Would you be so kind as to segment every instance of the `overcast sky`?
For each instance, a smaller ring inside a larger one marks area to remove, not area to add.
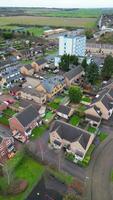
[[[28,7],[56,7],[60,8],[63,7],[68,8],[72,8],[87,7],[85,8],[94,7],[92,8],[99,7],[113,7],[113,0],[0,0],[0,6],[13,6],[26,7],[30,6]]]

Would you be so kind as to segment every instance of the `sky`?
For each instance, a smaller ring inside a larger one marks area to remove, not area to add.
[[[47,7],[64,8],[92,8],[90,7],[94,8],[109,7],[113,7],[113,0],[0,0],[0,8],[1,6],[5,7],[3,6],[7,7],[9,6],[13,7],[11,6],[20,7]]]

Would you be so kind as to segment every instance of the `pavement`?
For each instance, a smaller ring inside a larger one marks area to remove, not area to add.
[[[86,188],[84,200],[112,200],[113,198],[113,186],[110,179],[111,172],[113,169],[113,154],[112,156],[113,150],[113,132],[112,130],[112,134],[109,135],[108,138],[99,145],[95,151],[91,161],[90,165],[87,170],[86,175],[86,179],[85,184]]]

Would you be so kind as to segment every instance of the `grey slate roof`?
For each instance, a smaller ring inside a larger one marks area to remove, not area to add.
[[[95,103],[99,101],[109,92],[109,88],[106,88],[104,89],[98,93],[94,99],[93,99],[92,103]]]
[[[34,120],[39,116],[38,111],[31,105],[29,106],[23,110],[23,111],[19,113],[15,116],[19,122],[24,126],[22,127],[26,127]]]
[[[44,96],[44,92],[37,91],[35,88],[30,88],[26,86],[26,87],[23,88],[19,91],[21,92],[22,91],[24,93],[32,95],[30,96],[35,96],[40,98]]]
[[[70,113],[71,109],[72,108],[62,105],[61,104],[57,110],[57,112],[61,112],[60,113],[68,115]]]
[[[108,93],[110,96],[111,97],[113,98],[113,88],[111,88]]]
[[[33,67],[29,64],[23,66],[28,70],[31,70],[32,68]]]
[[[101,118],[97,117],[92,115],[86,114],[86,118],[88,118],[88,119],[98,123],[101,121]]]
[[[70,70],[63,75],[68,78],[70,80],[74,78],[76,76],[82,72],[83,72],[83,68],[80,66],[75,67],[74,69]]]
[[[51,93],[54,88],[55,87],[59,84],[62,84],[63,86],[64,82],[64,77],[60,75],[58,75],[48,78],[45,79],[41,81],[42,84],[45,89],[48,93]]]
[[[41,65],[47,62],[44,58],[43,60],[39,60],[35,62],[39,65]]]
[[[107,109],[109,111],[112,107],[113,109],[113,101],[110,101],[110,98],[106,95],[101,99],[103,100],[101,100],[104,105]]]
[[[86,149],[87,146],[90,138],[90,134],[88,132],[77,127],[71,126],[70,124],[57,120],[53,123],[53,124],[50,130],[50,132],[52,132],[56,130],[56,131],[62,139],[64,139],[71,142],[71,143],[77,141],[79,142],[84,149]]]

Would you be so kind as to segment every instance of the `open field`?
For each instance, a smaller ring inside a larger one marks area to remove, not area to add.
[[[9,24],[16,25],[14,24],[19,25],[33,25],[46,26],[67,27],[81,27],[90,28],[95,26],[96,22],[97,19],[95,18],[67,18],[61,17],[63,18],[55,17],[43,17],[27,16],[16,16],[14,17],[0,17],[0,25],[11,25]]]
[[[25,10],[25,13],[37,16],[55,17],[67,17],[71,18],[69,17],[74,18],[72,17],[77,18],[95,18],[99,17],[102,13],[102,9],[67,9],[69,10],[63,9],[49,9],[39,8],[41,9],[37,8],[33,9],[33,8],[28,9],[30,10]]]
[[[0,14],[6,16],[27,16],[25,15],[29,16],[30,15],[35,16],[56,17],[61,17],[80,18],[98,18],[101,14],[106,13],[113,13],[113,9],[111,8],[92,8],[82,9],[84,8],[78,9],[66,9],[50,8],[37,8],[39,7],[32,8],[34,7],[28,8],[17,8],[9,7],[11,8],[6,7],[8,8],[0,8]]]

